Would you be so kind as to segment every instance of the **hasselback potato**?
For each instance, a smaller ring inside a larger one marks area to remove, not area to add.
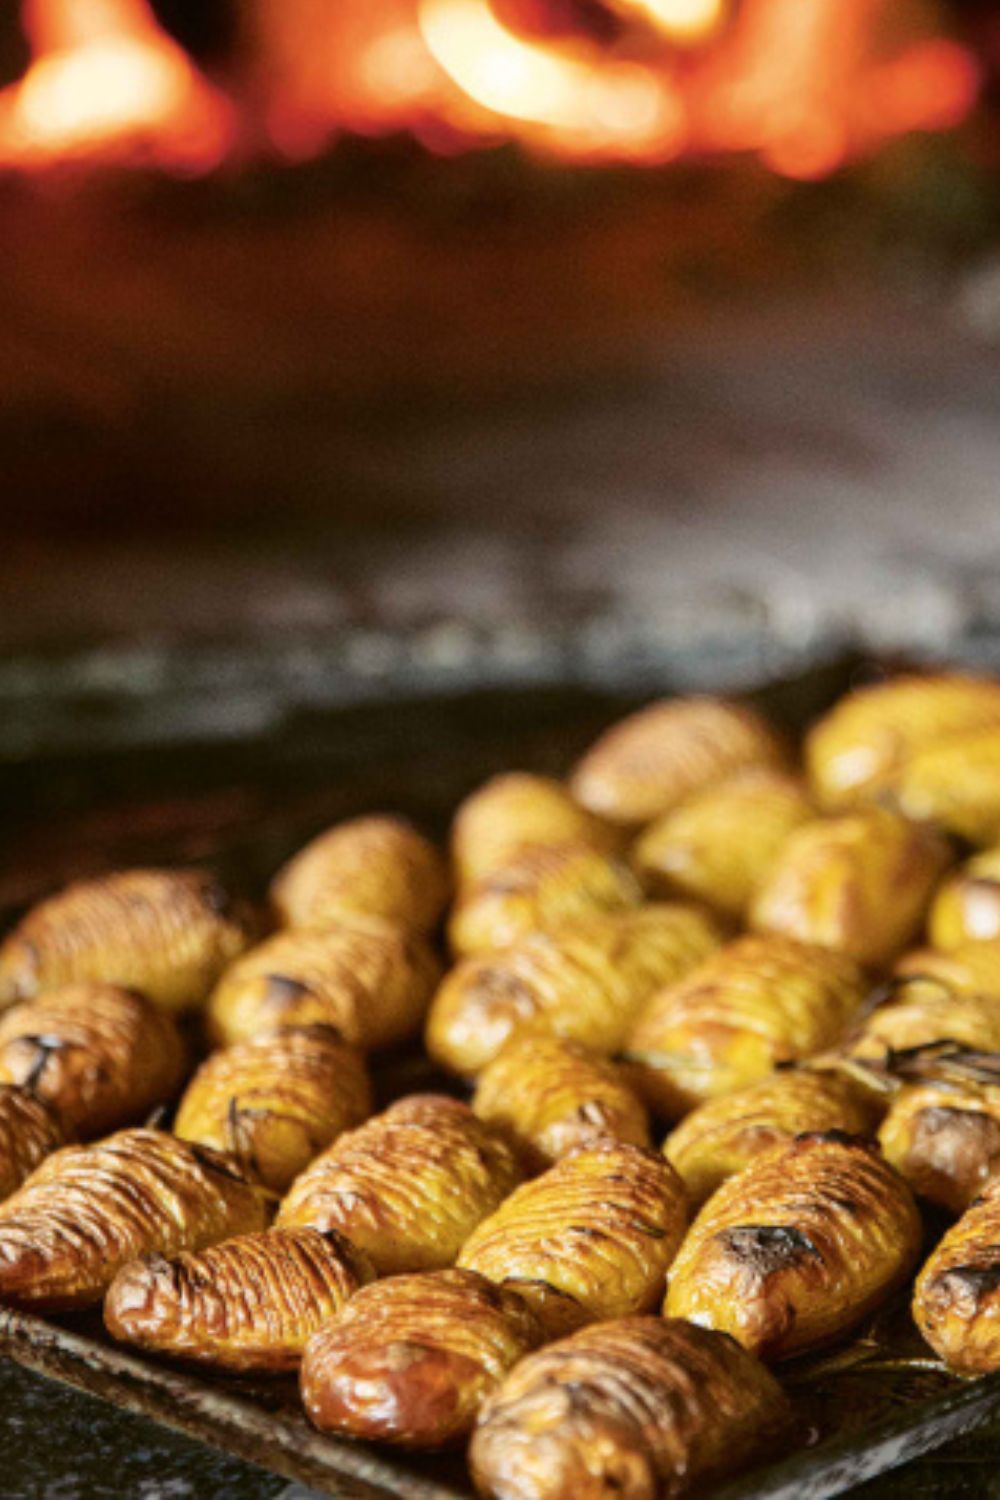
[[[539,1177],[519,1188],[470,1236],[457,1264],[519,1291],[534,1308],[551,1335],[590,1321],[650,1310],[662,1293],[665,1273],[683,1237],[687,1219],[685,1195],[679,1178],[664,1158],[655,1152],[616,1142],[602,1142],[576,1150]]]
[[[915,978],[911,983],[895,989],[895,1001],[877,1007],[867,1016],[845,1048],[853,1058],[885,1067],[893,1065],[894,1054],[939,1047],[944,1044],[982,1052],[1000,1051],[1000,999],[991,996],[952,994],[933,981]]]
[[[12,1085],[0,1084],[0,1200],[6,1199],[15,1192],[40,1163],[63,1143],[63,1136],[58,1120],[46,1104],[29,1091]]]
[[[803,1133],[836,1130],[862,1135],[873,1127],[872,1106],[859,1087],[839,1073],[787,1067],[756,1083],[720,1098],[710,1099],[691,1112],[671,1133],[664,1144],[664,1154],[680,1175],[691,1203],[698,1207],[723,1183],[764,1152]]]
[[[368,1255],[380,1275],[445,1268],[451,1264],[474,1227],[503,1201],[521,1177],[514,1152],[498,1133],[478,1119],[466,1104],[445,1096],[425,1094],[404,1098],[356,1130],[343,1135],[298,1178],[279,1210],[278,1223],[285,1228],[303,1225],[339,1230]]]
[[[342,1132],[361,1124],[371,1112],[371,1090],[363,1056],[328,1027],[317,1026],[286,1030],[215,1052],[203,1063],[186,1090],[176,1115],[175,1130],[180,1137],[232,1153],[252,1176],[276,1192],[284,1192],[299,1173]]]
[[[951,1369],[963,1375],[979,1375],[1000,1367],[1000,1178],[994,1177],[937,1246],[918,1275],[913,1302],[913,1316],[924,1338]]]
[[[1000,724],[1000,681],[958,673],[941,672],[922,675],[907,674],[855,691],[845,697],[813,727],[806,740],[806,757],[813,785],[823,805],[833,809],[846,807],[873,795],[889,783],[915,752],[966,732]]]
[[[503,1500],[605,1500],[612,1495],[631,1500],[670,1500],[704,1493],[726,1475],[764,1459],[792,1436],[793,1422],[787,1399],[767,1369],[726,1336],[679,1321],[636,1316],[585,1328],[521,1361],[486,1405],[470,1448],[471,1473],[481,1494]]]
[[[210,1033],[217,1045],[228,1045],[283,1028],[319,1024],[333,1027],[347,1041],[368,1050],[401,1042],[419,1030],[441,968],[425,940],[396,923],[369,917],[353,917],[323,931],[298,930],[280,933],[254,948],[228,969],[210,997],[207,1019]]]
[[[130,1262],[118,1272],[107,1293],[104,1310],[105,1324],[116,1339],[145,1349],[238,1372],[276,1373],[297,1368],[308,1339],[375,1273],[367,1259],[339,1234],[305,1228],[269,1230],[237,1236],[198,1252],[185,1252],[171,1259],[157,1252]]]
[[[45,1310],[72,1309],[98,1302],[123,1264],[142,1254],[157,1251],[167,1255],[201,1248],[236,1234],[264,1228],[267,1210],[258,1191],[242,1177],[232,1159],[158,1131],[138,1129],[119,1132],[94,1145],[66,1147],[46,1158],[14,1195],[0,1205],[0,1301]]]
[[[364,1289],[311,1339],[302,1364],[301,1387],[305,1407],[314,1424],[326,1431],[417,1448],[439,1448],[463,1439],[472,1428],[481,1405],[518,1361],[543,1340],[542,1328],[521,1296],[470,1271],[451,1270],[392,1277]]]
[[[273,880],[270,891],[272,904],[284,926],[322,928],[358,914],[380,917],[420,933],[434,929],[447,903],[450,885],[446,863],[437,849],[404,819],[388,816],[369,816],[342,823],[318,835],[281,868]]]
[[[879,1141],[885,1158],[899,1171],[917,1194],[956,1214],[961,1213],[1000,1167],[1000,1075],[994,1070],[998,1083],[961,1082],[957,1079],[917,1083],[904,1088],[893,1101],[879,1131]]]
[[[971,942],[1000,940],[1000,847],[976,855],[944,881],[936,894],[928,919],[928,935],[934,948],[951,949]]]
[[[478,1078],[473,1106],[478,1116],[505,1132],[532,1166],[539,1170],[576,1148],[600,1138],[610,1138],[642,1146],[650,1145],[649,1124],[644,1105],[628,1084],[621,1068],[576,1043],[543,1033],[529,1033],[514,1037]]]
[[[730,1333],[746,1348],[770,1361],[830,1342],[849,1330],[905,1280],[919,1252],[923,1227],[909,1188],[868,1143],[838,1132],[802,1135],[754,1160],[742,1173],[723,1184],[699,1213],[670,1273],[665,1313]]]
[[[44,990],[84,981],[105,982],[136,990],[168,1011],[181,1011],[201,1004],[225,965],[246,948],[250,940],[249,915],[242,905],[233,901],[215,877],[203,871],[136,869],[74,883],[31,909],[0,947],[0,1006],[35,996]]]
[[[28,1086],[54,1110],[68,1138],[90,1139],[145,1119],[154,1107],[169,1100],[180,1086],[185,1066],[185,1049],[172,1017],[135,993],[107,984],[90,981],[49,991],[0,1014],[0,1081]]]
[[[1000,725],[994,725],[921,749],[909,759],[895,779],[892,791],[893,799],[903,813],[914,819],[931,822],[976,845],[988,845],[1000,839]]]
[[[460,891],[447,926],[451,950],[460,955],[507,947],[533,932],[557,930],[567,924],[638,907],[643,900],[639,883],[627,867],[586,843],[525,848],[509,865],[487,874]]]
[[[654,990],[686,973],[718,946],[720,939],[713,922],[693,907],[654,904],[620,916],[598,916],[554,934],[536,934],[505,951],[464,960],[446,977],[431,1005],[426,1032],[427,1051],[443,1066],[458,1073],[475,1074],[491,1061],[520,1028],[546,1029],[606,1054],[621,1047],[636,1013]]]
[[[906,954],[896,965],[895,974],[901,980],[925,980],[939,989],[955,995],[979,995],[1000,997],[1000,942],[967,942],[947,950],[919,949]]]
[[[862,964],[881,965],[893,959],[917,934],[935,886],[949,859],[947,845],[929,830],[911,823],[887,809],[876,807],[804,825],[789,836],[752,906],[752,925],[759,930],[776,932],[845,952]]]
[[[741,920],[790,833],[814,816],[803,784],[793,775],[765,767],[747,769],[692,796],[645,831],[633,847],[632,861],[645,886],[655,896],[702,900],[727,919]]]
[[[570,791],[584,808],[616,824],[636,827],[671,811],[687,796],[745,766],[781,764],[785,758],[783,745],[763,719],[747,706],[708,697],[692,697],[654,703],[610,727],[576,765],[570,779]]]
[[[468,886],[515,863],[526,848],[588,845],[599,852],[614,853],[620,839],[616,832],[577,804],[562,783],[540,775],[523,772],[496,775],[470,795],[459,806],[451,830],[451,854],[460,886]]]
[[[765,1076],[780,1064],[801,1059],[838,1041],[863,1001],[867,988],[861,972],[848,956],[777,935],[742,937],[713,955],[684,979],[659,991],[641,1011],[627,1039],[625,1052],[634,1080],[650,1103],[666,1118],[677,1118],[704,1100],[726,1095]]]

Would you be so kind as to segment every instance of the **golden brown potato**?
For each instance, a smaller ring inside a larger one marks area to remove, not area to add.
[[[523,850],[515,862],[487,875],[459,893],[448,924],[449,945],[458,956],[504,948],[537,931],[557,931],[568,924],[588,921],[591,917],[622,912],[642,905],[642,893],[637,880],[626,867],[586,844],[534,847]]]
[[[895,974],[899,980],[925,980],[936,985],[938,989],[957,995],[986,995],[1000,998],[1000,942],[969,942],[942,952],[930,949],[915,950],[905,955],[896,965]]]
[[[467,959],[450,972],[437,992],[428,1017],[426,1043],[430,1055],[445,1068],[472,1076],[492,1060],[519,1029],[544,1029],[608,1055],[620,1048],[636,1013],[653,990],[687,973],[721,942],[713,921],[692,907],[650,905],[624,915],[595,917],[554,934],[535,934],[504,952]]]
[[[764,1460],[792,1436],[793,1420],[787,1399],[769,1372],[728,1337],[679,1321],[634,1317],[588,1327],[524,1359],[487,1402],[470,1447],[470,1466],[479,1494],[501,1500],[669,1500],[706,1492],[725,1476]]]
[[[498,1133],[477,1119],[467,1104],[445,1096],[427,1094],[405,1097],[358,1129],[341,1137],[297,1179],[278,1213],[281,1227],[311,1226],[338,1229],[369,1256],[380,1275],[445,1268],[453,1263],[462,1245],[477,1224],[498,1206],[522,1176],[514,1152]]]
[[[301,1171],[342,1133],[361,1124],[371,1112],[371,1090],[363,1056],[328,1027],[316,1026],[283,1031],[212,1053],[195,1075],[181,1100],[174,1128],[179,1137],[229,1152],[240,1161],[248,1175],[282,1194]]]
[[[920,1217],[908,1187],[869,1143],[835,1132],[803,1135],[759,1157],[720,1187],[698,1215],[670,1273],[665,1313],[732,1334],[743,1347],[767,1360],[781,1359],[836,1339],[849,1330],[905,1280],[919,1252],[922,1234]]]
[[[789,834],[814,816],[805,790],[798,778],[773,768],[751,767],[694,795],[643,832],[632,851],[632,861],[647,890],[657,897],[677,897],[704,901],[722,916],[735,921],[743,917]]]
[[[346,1041],[368,1050],[385,1047],[405,1040],[418,1031],[441,971],[437,960],[425,940],[398,924],[375,918],[356,917],[322,931],[295,930],[276,935],[247,953],[225,973],[210,998],[207,1015],[209,1031],[216,1045],[229,1045],[284,1028],[321,1024],[336,1029]]]
[[[519,1294],[497,1286],[471,1271],[449,1270],[393,1277],[364,1289],[310,1340],[302,1365],[301,1388],[305,1407],[313,1423],[324,1431],[422,1449],[449,1446],[469,1435],[483,1402],[517,1361],[542,1341],[542,1328]]]
[[[961,947],[971,942],[1000,940],[1000,846],[977,855],[949,876],[938,889],[928,918],[928,934],[933,947],[946,950]]]
[[[812,783],[822,805],[832,810],[850,807],[885,788],[914,753],[968,731],[1000,725],[1000,681],[958,673],[943,672],[924,675],[904,675],[856,691],[846,696],[815,725],[806,740],[806,757]]]
[[[750,1086],[720,1098],[711,1099],[690,1113],[665,1140],[663,1151],[680,1176],[693,1206],[700,1206],[723,1183],[764,1152],[803,1133],[839,1130],[852,1134],[867,1134],[873,1127],[872,1103],[850,1079],[836,1073],[790,1068],[779,1071]]]
[[[917,1194],[956,1214],[961,1214],[1000,1166],[1000,1085],[931,1081],[906,1087],[895,1097],[878,1134],[883,1154]]]
[[[847,953],[861,963],[876,966],[889,962],[918,932],[937,881],[948,863],[948,846],[934,834],[883,808],[867,808],[859,812],[807,824],[791,834],[753,904],[751,922],[757,930],[780,932],[804,942],[816,943]]]
[[[780,1064],[804,1058],[838,1041],[865,998],[866,985],[861,971],[848,956],[776,935],[742,937],[718,952],[678,983],[660,990],[639,1014],[625,1045],[634,1084],[665,1118],[676,1119],[696,1105],[742,1088],[772,1072]]]
[[[451,849],[459,884],[468,887],[516,862],[526,848],[582,844],[610,855],[617,851],[621,835],[576,804],[565,787],[551,778],[524,772],[513,772],[493,777],[464,800],[459,807],[452,826]]]
[[[44,1159],[63,1144],[63,1135],[58,1121],[47,1105],[28,1090],[0,1083],[0,1201],[12,1195]]]
[[[68,1138],[90,1139],[145,1119],[153,1108],[169,1100],[181,1084],[185,1065],[185,1049],[171,1016],[138,995],[109,984],[90,982],[55,989],[0,1014],[0,1081],[27,1086],[53,1109]]]
[[[892,793],[894,802],[906,816],[932,823],[980,847],[1000,840],[1000,724],[929,746],[913,754],[894,779]]]
[[[660,1154],[623,1143],[603,1141],[570,1154],[539,1177],[519,1188],[470,1235],[457,1264],[519,1291],[536,1311],[551,1337],[585,1322],[650,1310],[662,1294],[666,1271],[680,1244],[687,1222],[686,1200],[679,1177]]]
[[[851,1057],[884,1068],[892,1064],[894,1054],[936,1047],[948,1043],[975,1051],[990,1052],[1000,1050],[1000,1002],[995,997],[951,993],[933,980],[915,978],[912,982],[895,990],[896,999],[873,1010],[851,1038],[846,1050]]]
[[[358,914],[383,918],[418,932],[428,933],[438,924],[449,895],[449,877],[443,855],[405,820],[389,816],[369,816],[342,823],[320,834],[282,867],[271,884],[271,901],[283,924],[291,927],[322,928]]]
[[[171,1259],[157,1252],[129,1262],[118,1272],[107,1293],[103,1315],[108,1329],[116,1339],[140,1348],[237,1372],[278,1373],[297,1368],[308,1339],[375,1275],[370,1263],[356,1248],[336,1232],[302,1228],[244,1234],[198,1252],[185,1252]]]
[[[36,996],[40,991],[86,981],[106,982],[137,990],[167,1011],[181,1011],[200,1005],[225,966],[248,946],[250,939],[249,912],[231,899],[214,876],[200,870],[129,870],[74,884],[35,906],[15,928],[0,948],[0,1006]]]
[[[1000,1367],[1000,1178],[995,1176],[943,1238],[917,1277],[913,1302],[914,1321],[933,1350],[952,1370],[964,1375],[979,1375]]]
[[[68,1146],[47,1157],[16,1193],[0,1205],[0,1298],[18,1306],[55,1311],[88,1306],[99,1301],[121,1267],[141,1254],[159,1251],[169,1256],[186,1249],[196,1250],[233,1235],[265,1228],[267,1212],[261,1193],[242,1177],[235,1161],[203,1147],[193,1147],[162,1131],[139,1129],[119,1132],[92,1146]]]
[[[658,701],[620,721],[607,730],[577,764],[570,779],[570,790],[581,806],[615,824],[636,827],[668,813],[688,796],[748,765],[781,765],[785,759],[784,747],[768,724],[750,707],[705,696]]]
[[[479,1075],[473,1106],[478,1116],[503,1131],[534,1170],[540,1170],[577,1148],[604,1137],[646,1147],[650,1144],[649,1123],[644,1106],[629,1086],[621,1068],[578,1044],[548,1034],[528,1032],[513,1038],[490,1065]]]

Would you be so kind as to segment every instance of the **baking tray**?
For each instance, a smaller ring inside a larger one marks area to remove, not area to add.
[[[129,863],[204,860],[222,869],[231,881],[253,894],[286,855],[325,822],[380,807],[400,810],[440,834],[460,796],[496,770],[517,766],[559,773],[607,721],[636,705],[639,695],[569,686],[496,690],[284,716],[267,734],[220,743],[152,745],[46,756],[0,767],[0,813],[10,854],[0,866],[0,916],[5,923],[25,905],[64,880]],[[460,1456],[416,1457],[325,1438],[309,1427],[298,1405],[294,1380],[256,1381],[197,1373],[139,1356],[108,1341],[95,1314],[53,1319],[0,1309],[0,1352],[32,1369],[318,1490],[350,1500],[402,1495],[418,1500],[457,1500],[470,1494]],[[904,1301],[882,1313],[848,1347],[785,1371],[810,1439],[800,1450],[772,1466],[742,1476],[715,1492],[718,1500],[823,1500],[1000,1420],[1000,1374],[962,1383],[938,1369],[912,1330]],[[794,733],[854,682],[878,669],[873,663],[845,658],[750,693],[778,721]],[[375,1080],[382,1099],[433,1083],[426,1061],[405,1053],[385,1061]]]

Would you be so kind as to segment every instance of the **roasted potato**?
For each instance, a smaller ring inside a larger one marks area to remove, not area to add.
[[[269,890],[272,904],[284,926],[320,929],[359,914],[382,918],[423,934],[437,926],[447,901],[450,883],[445,860],[436,848],[405,820],[389,816],[369,816],[342,823],[318,835],[280,869]]]
[[[104,1320],[113,1337],[143,1349],[238,1372],[277,1373],[297,1368],[308,1339],[375,1275],[371,1263],[337,1232],[302,1228],[269,1230],[237,1236],[198,1252],[185,1252],[171,1259],[157,1252],[127,1263],[115,1276],[105,1299]]]
[[[922,949],[909,952],[896,964],[895,973],[897,980],[922,980],[954,995],[982,995],[1000,998],[1000,942],[970,942],[942,951]]]
[[[346,1041],[366,1049],[378,1049],[403,1041],[419,1030],[441,969],[426,941],[398,924],[375,918],[356,917],[322,931],[299,930],[280,933],[247,953],[225,973],[208,1001],[208,1031],[217,1045],[229,1045],[284,1028],[320,1024],[334,1027]]]
[[[803,1135],[764,1154],[720,1187],[699,1213],[670,1272],[665,1313],[730,1333],[743,1347],[767,1360],[777,1360],[829,1342],[847,1332],[906,1280],[920,1250],[922,1223],[909,1188],[869,1143],[835,1132]]]
[[[283,1227],[311,1226],[338,1229],[369,1256],[380,1275],[442,1269],[452,1264],[466,1239],[480,1221],[495,1210],[521,1178],[515,1154],[499,1134],[477,1119],[467,1104],[445,1096],[425,1094],[402,1099],[358,1129],[342,1136],[297,1179],[280,1209],[277,1223]]]
[[[315,1026],[287,1030],[215,1052],[201,1066],[182,1097],[175,1124],[177,1136],[231,1153],[254,1179],[282,1194],[313,1159],[346,1130],[359,1126],[371,1112],[371,1090],[363,1056],[328,1027]]]
[[[248,910],[232,900],[214,876],[202,871],[137,869],[77,882],[32,908],[0,947],[0,1006],[36,996],[41,991],[81,982],[98,981],[135,989],[167,1011],[181,1011],[200,1005],[225,966],[248,946],[251,931]]]
[[[570,778],[570,790],[582,807],[614,824],[635,827],[663,816],[692,794],[748,765],[782,765],[786,751],[775,733],[757,713],[747,706],[705,696],[658,701],[620,721],[605,732],[577,764]]]
[[[422,1449],[445,1447],[466,1438],[482,1404],[517,1361],[541,1342],[544,1334],[536,1317],[517,1292],[497,1286],[471,1271],[449,1270],[393,1277],[364,1289],[310,1340],[302,1364],[301,1387],[304,1404],[313,1423],[324,1431]]]
[[[458,808],[451,831],[451,853],[460,887],[471,886],[517,862],[525,849],[567,845],[586,846],[607,854],[616,853],[621,841],[619,833],[579,806],[559,781],[522,771],[496,775],[465,799]]]
[[[946,950],[963,946],[971,942],[1000,940],[1000,846],[978,854],[949,876],[938,889],[928,918],[928,935],[934,947]],[[998,945],[998,969],[1000,969],[1000,945]]]
[[[641,834],[632,851],[632,863],[648,891],[657,897],[684,898],[703,901],[722,916],[735,922],[743,918],[790,832],[814,817],[804,786],[795,776],[767,767],[751,767],[696,793]]]
[[[906,674],[856,691],[845,697],[813,727],[806,740],[806,759],[814,789],[823,806],[833,810],[847,808],[878,793],[889,784],[915,753],[960,734],[1000,724],[1000,681],[958,673],[941,672],[923,675]]]
[[[713,955],[684,979],[657,992],[641,1011],[626,1042],[625,1053],[635,1085],[662,1116],[673,1120],[706,1100],[729,1094],[769,1074],[778,1065],[804,1058],[838,1041],[865,998],[866,984],[858,966],[845,955],[778,935],[744,936]]]
[[[935,824],[977,846],[989,845],[1000,839],[1000,724],[929,746],[917,752],[908,760],[893,781],[892,800],[907,817]]]
[[[66,1138],[90,1139],[144,1120],[153,1108],[169,1100],[181,1085],[185,1064],[185,1049],[172,1017],[135,993],[107,984],[89,981],[49,991],[0,1014],[0,1081],[27,1086],[57,1114]]]
[[[885,1068],[892,1066],[895,1054],[940,1047],[944,1043],[981,1052],[1000,1051],[1000,1001],[995,997],[951,993],[933,980],[914,978],[911,984],[894,989],[895,1000],[873,1009],[850,1039],[845,1050],[854,1059]]]
[[[616,1065],[580,1045],[549,1034],[528,1032],[514,1037],[479,1077],[472,1106],[479,1117],[505,1132],[534,1170],[541,1170],[578,1147],[604,1137],[646,1147],[651,1143],[646,1109]]]
[[[44,1159],[63,1144],[63,1134],[58,1121],[47,1105],[29,1090],[6,1084],[0,1084],[0,1201],[12,1195]]]
[[[522,1360],[486,1404],[469,1450],[472,1474],[480,1495],[505,1500],[649,1500],[704,1494],[726,1475],[763,1460],[791,1437],[794,1423],[787,1399],[769,1372],[728,1337],[687,1323],[650,1317],[633,1317],[588,1327]]]
[[[485,1067],[520,1028],[545,1029],[605,1054],[619,1049],[638,1010],[654,990],[688,972],[719,944],[721,939],[712,921],[694,908],[655,904],[618,916],[597,916],[554,934],[536,934],[503,952],[467,959],[446,977],[431,1006],[426,1031],[427,1050],[438,1063],[454,1072],[472,1075]]]
[[[739,1172],[760,1154],[803,1133],[839,1130],[852,1134],[866,1134],[874,1127],[872,1102],[849,1078],[835,1072],[790,1068],[773,1073],[759,1082],[720,1098],[710,1099],[690,1113],[666,1139],[663,1152],[681,1177],[692,1205],[701,1206],[722,1183]]]
[[[1000,1368],[1000,1177],[994,1177],[937,1246],[917,1277],[912,1312],[919,1330],[938,1356],[957,1374],[977,1375]]]
[[[539,1177],[519,1188],[470,1235],[457,1264],[519,1291],[536,1311],[551,1337],[589,1321],[650,1310],[662,1295],[665,1273],[681,1242],[687,1222],[686,1200],[679,1177],[660,1154],[623,1143],[604,1141],[576,1150]]]
[[[936,883],[946,866],[950,855],[946,843],[931,832],[886,809],[876,807],[804,825],[790,835],[752,905],[751,924],[758,930],[775,932],[842,951],[866,965],[879,966],[892,960],[918,933]]]
[[[574,922],[582,922],[597,916],[627,911],[642,904],[642,891],[634,875],[623,865],[587,844],[552,846],[536,846],[524,849],[513,863],[472,883],[459,893],[447,926],[451,950],[460,955],[505,948],[536,931],[552,931]]]
[[[879,1142],[886,1158],[920,1196],[956,1214],[960,1215],[1000,1167],[1000,1085],[945,1081],[917,1083],[903,1088],[893,1101],[879,1131]]]
[[[261,1193],[243,1178],[235,1161],[203,1147],[195,1147],[161,1131],[138,1129],[119,1132],[92,1146],[68,1146],[47,1157],[15,1194],[0,1205],[0,1301],[51,1312],[88,1306],[99,1301],[121,1267],[141,1254],[157,1251],[169,1256],[186,1249],[197,1250],[233,1235],[265,1228],[267,1212]]]

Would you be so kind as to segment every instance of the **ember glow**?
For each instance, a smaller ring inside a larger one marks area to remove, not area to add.
[[[979,76],[972,56],[930,23],[926,0],[619,0],[392,0],[246,0],[251,78],[232,76],[228,99],[200,74],[178,45],[163,33],[145,0],[23,0],[23,16],[35,58],[23,80],[0,93],[0,166],[31,166],[87,156],[145,161],[183,172],[210,171],[232,151],[262,141],[277,154],[297,158],[317,154],[338,134],[410,131],[432,149],[449,152],[511,140],[541,154],[583,161],[661,162],[680,156],[755,155],[777,173],[799,178],[823,177],[901,134],[955,127],[975,103]]]

